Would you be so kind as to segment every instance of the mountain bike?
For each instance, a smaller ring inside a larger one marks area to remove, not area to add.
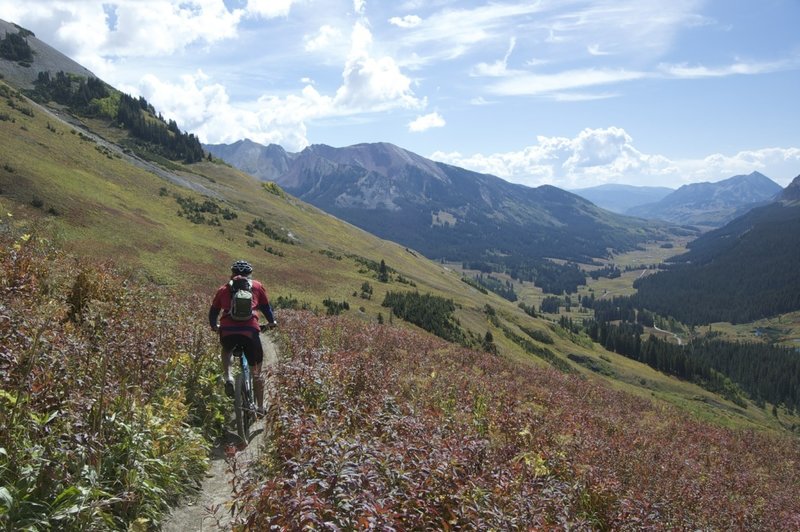
[[[236,428],[237,433],[242,442],[247,446],[251,435],[251,429],[256,419],[257,408],[253,383],[253,376],[245,353],[247,347],[243,344],[237,344],[231,352],[232,359],[238,359],[237,363],[231,365],[234,369],[234,408]],[[260,329],[262,334],[268,329],[275,326],[260,325]]]

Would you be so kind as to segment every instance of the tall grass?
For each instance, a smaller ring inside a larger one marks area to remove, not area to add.
[[[384,326],[360,324],[340,318],[325,318],[288,310],[282,314],[286,359],[271,371],[271,408],[267,420],[271,436],[260,465],[261,475],[241,471],[236,506],[240,522],[251,529],[366,529],[409,530],[448,529],[505,530],[513,529],[638,530],[797,530],[800,526],[800,444],[797,439],[726,429],[694,421],[679,411],[601,386],[578,376],[519,365],[497,357],[454,346],[428,336]]]
[[[0,361],[0,529],[126,529],[133,523],[140,527],[152,526],[171,505],[196,489],[207,467],[208,442],[221,433],[225,403],[214,380],[218,371],[212,341],[199,312],[204,305],[166,294],[114,269],[110,264],[83,264],[56,251],[36,232],[17,235],[0,225]]]

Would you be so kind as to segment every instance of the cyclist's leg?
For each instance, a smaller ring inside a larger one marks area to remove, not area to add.
[[[236,345],[242,344],[243,337],[237,335],[221,336],[221,359],[226,393],[229,397],[233,397],[234,389],[231,366],[232,352]],[[245,336],[243,340],[247,340]]]
[[[254,333],[246,354],[250,365],[254,384],[254,390],[258,408],[263,409],[264,385],[264,381],[262,373],[263,351],[260,340],[259,333]]]

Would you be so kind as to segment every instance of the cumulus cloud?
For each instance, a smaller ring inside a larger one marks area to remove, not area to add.
[[[444,119],[437,111],[426,115],[419,116],[413,121],[408,124],[409,131],[414,132],[422,132],[432,128],[444,127],[446,123]]]
[[[353,0],[353,4],[355,13],[363,15],[365,11],[366,4],[366,0]]]
[[[143,9],[139,3],[126,2],[106,3],[116,9],[116,28],[107,32],[106,48],[100,48],[110,55],[131,56],[157,56],[171,54],[193,43],[203,43],[210,44],[236,36],[238,24],[243,14],[241,10],[229,11],[221,0],[204,0],[206,1],[189,4],[185,2],[151,2],[147,9]]]
[[[402,28],[412,28],[419,25],[423,21],[420,17],[416,15],[408,15],[401,17],[392,17],[389,19],[389,23]]]
[[[411,90],[411,79],[403,74],[394,59],[388,56],[377,58],[371,56],[372,34],[362,22],[356,22],[351,37],[351,49],[343,73],[343,85],[336,91],[335,104],[350,110],[367,110],[376,111],[400,107],[409,108],[418,108],[424,106],[425,102],[418,99]]]
[[[800,173],[800,148],[794,148],[771,147],[754,150],[744,150],[732,155],[718,154],[713,154],[698,160],[683,160],[675,162],[685,174],[691,175],[694,181],[713,181],[739,174],[744,174],[756,171],[763,173],[782,185],[788,185],[792,178]]]
[[[280,96],[266,95],[249,104],[232,103],[225,88],[212,80],[201,71],[182,77],[179,83],[161,81],[153,75],[145,75],[136,91],[143,95],[168,118],[175,119],[183,128],[195,132],[204,143],[234,142],[245,137],[264,144],[277,143],[292,151],[299,151],[308,145],[307,123],[314,119],[374,112],[395,108],[423,108],[426,102],[417,98],[411,89],[411,80],[402,73],[391,57],[374,58],[371,54],[372,35],[363,23],[357,22],[351,36],[351,49],[342,74],[342,83],[333,95],[322,94],[308,81],[299,93]]]
[[[5,19],[13,20],[24,26],[36,26],[38,36],[96,72],[104,72],[113,64],[109,58],[126,57],[153,57],[178,52],[193,44],[211,44],[237,36],[239,22],[246,13],[243,9],[228,10],[223,0],[168,1],[94,0],[73,1],[65,0],[0,0],[0,11]]]
[[[289,15],[292,5],[298,0],[247,0],[246,10],[248,15],[267,18],[284,17]]]
[[[573,138],[539,136],[536,143],[521,150],[487,155],[477,154],[467,156],[457,152],[450,153],[438,152],[431,155],[432,159],[484,173],[496,175],[510,181],[531,186],[550,184],[569,189],[585,187],[608,183],[625,183],[637,185],[656,185],[676,187],[689,182],[716,181],[738,174],[747,173],[757,170],[787,185],[800,163],[800,148],[768,148],[740,152],[733,155],[714,154],[701,159],[683,160],[671,160],[661,155],[643,153],[635,147],[632,137],[622,128],[610,127],[603,129],[585,129]]]
[[[164,117],[176,120],[183,128],[194,132],[205,143],[228,143],[247,138],[263,144],[277,143],[290,150],[300,150],[308,145],[306,120],[325,113],[330,107],[331,101],[307,85],[299,95],[292,95],[285,98],[263,97],[254,105],[232,104],[224,86],[211,81],[201,70],[194,74],[182,76],[180,83],[165,82],[151,75],[142,78],[138,91],[156,107],[163,110]]]
[[[333,41],[338,40],[342,35],[340,30],[329,25],[322,25],[319,29],[316,35],[307,37],[305,41],[305,50],[311,52],[327,49]]]

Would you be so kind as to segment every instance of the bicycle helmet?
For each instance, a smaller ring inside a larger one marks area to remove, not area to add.
[[[239,275],[246,276],[251,274],[253,270],[252,266],[246,261],[242,260],[236,260],[231,267],[231,271],[233,275]]]

